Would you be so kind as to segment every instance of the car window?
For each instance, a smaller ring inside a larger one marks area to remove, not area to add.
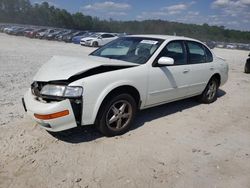
[[[162,57],[169,57],[174,59],[174,65],[183,65],[187,63],[186,59],[186,55],[184,47],[182,41],[173,41],[169,43],[168,43],[160,53],[158,57],[157,56],[157,61]]]
[[[203,63],[207,62],[206,59],[206,54],[202,44],[198,43],[199,42],[187,41],[187,45],[189,54],[189,63],[192,64]]]
[[[149,58],[153,55],[160,45],[162,44],[163,40],[159,39],[152,38],[136,37],[122,37],[113,41],[91,53],[90,55],[112,59],[115,59],[130,62],[138,64],[143,64],[147,62]]]
[[[101,56],[118,55],[127,55],[127,54],[129,50],[129,49],[133,43],[133,41],[125,40],[121,40],[116,43],[115,43],[108,48],[104,49],[100,54]]]
[[[115,37],[113,35],[109,34],[104,34],[103,33],[102,38],[108,38]]]
[[[208,48],[204,46],[204,47],[206,54],[207,60],[206,58],[207,62],[212,62],[213,60],[213,56],[211,52]]]

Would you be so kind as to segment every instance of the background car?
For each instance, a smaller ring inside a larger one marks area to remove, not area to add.
[[[34,31],[27,32],[25,36],[31,38],[35,38],[36,34],[40,32],[44,32],[48,29],[44,28],[41,28],[37,29],[32,30]]]
[[[7,34],[14,35],[18,32],[22,30],[23,28],[24,27],[15,26],[13,27],[8,28],[5,30]]]
[[[72,42],[72,40],[73,38],[78,36],[82,36],[88,32],[86,31],[75,31],[75,32],[68,34],[64,35],[62,38],[63,41],[66,42]],[[79,42],[80,44],[80,41]]]
[[[54,32],[52,32],[44,36],[45,39],[50,40],[56,39],[56,37],[61,35],[62,34],[66,32],[66,30],[58,30]]]
[[[212,41],[206,41],[205,44],[211,49],[215,48],[216,46],[216,42]]]
[[[30,32],[34,30],[34,28],[24,28],[22,32],[20,34],[21,36],[25,36]]]
[[[28,32],[34,30],[31,28],[26,28],[20,27],[22,28],[15,29],[10,32],[10,34],[18,36],[24,36],[25,32]]]
[[[71,34],[75,32],[75,30],[64,30],[64,31],[57,35],[56,34],[55,40],[62,41],[64,36],[67,35]]]
[[[90,46],[95,47],[102,46],[118,38],[118,36],[114,34],[108,33],[97,33],[88,37],[82,38],[80,44],[83,46]]]
[[[4,28],[3,31],[3,32],[8,34],[12,31],[16,29],[21,28],[17,26],[8,26]]]
[[[47,37],[46,36],[55,32],[56,32],[56,29],[46,29],[45,31],[39,32],[36,34],[36,38],[42,39]]]
[[[90,36],[94,34],[93,32],[85,32],[84,34],[80,35],[78,35],[72,38],[72,42],[75,44],[80,44],[82,38],[84,38]]]

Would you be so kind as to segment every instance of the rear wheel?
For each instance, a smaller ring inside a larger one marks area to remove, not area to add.
[[[110,100],[106,100],[102,106],[98,114],[96,121],[96,126],[100,132],[106,136],[114,136],[123,134],[129,130],[133,121],[135,117],[136,111],[136,103],[134,99],[131,95],[127,94],[121,94],[114,97]]]
[[[250,73],[250,60],[246,60],[248,61],[246,62],[244,72],[246,73]]]
[[[199,97],[200,102],[208,104],[213,102],[217,100],[217,94],[219,86],[219,81],[215,78],[211,78],[202,94]]]

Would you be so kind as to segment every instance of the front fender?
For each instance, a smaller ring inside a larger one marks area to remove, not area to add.
[[[94,123],[99,109],[105,97],[113,90],[118,87],[123,86],[131,86],[137,89],[140,95],[142,103],[141,106],[145,105],[147,90],[147,74],[145,74],[147,67],[141,66],[108,72],[87,77],[84,78],[71,83],[71,85],[80,86],[84,87],[83,100],[83,107],[82,124],[85,125]]]
[[[93,118],[95,119],[100,108],[102,103],[107,95],[112,91],[117,88],[123,86],[131,86],[135,88],[138,88],[130,81],[129,81],[123,80],[125,81],[121,81],[113,83],[107,86],[100,94],[95,104],[93,112]],[[138,90],[140,96],[142,96],[141,92],[137,89],[137,92]],[[141,100],[144,101],[146,100]]]

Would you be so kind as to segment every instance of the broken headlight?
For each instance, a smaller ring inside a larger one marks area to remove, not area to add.
[[[50,96],[59,97],[63,97],[76,98],[82,96],[83,90],[83,88],[81,87],[76,86],[72,86],[54,85],[48,84],[43,87],[40,93],[41,95]]]

